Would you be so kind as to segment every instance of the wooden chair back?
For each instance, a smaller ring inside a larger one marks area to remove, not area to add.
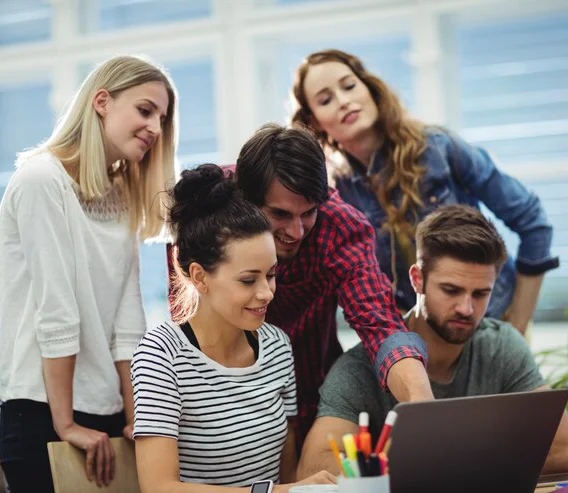
[[[54,486],[55,493],[140,493],[137,475],[134,448],[134,443],[126,438],[111,438],[111,443],[116,456],[116,468],[115,477],[108,487],[98,488],[96,482],[87,480],[85,469],[85,452],[76,448],[67,442],[48,442],[48,451]]]

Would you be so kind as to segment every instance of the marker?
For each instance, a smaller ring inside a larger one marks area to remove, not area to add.
[[[338,446],[332,434],[330,434],[332,433],[328,434],[328,438],[329,444],[339,468],[340,471],[343,476],[347,477],[344,469],[342,464],[342,460],[341,460],[339,451]]]
[[[369,476],[380,476],[381,474],[381,470],[378,456],[374,453],[371,453],[369,457],[368,466],[368,472]]]
[[[389,474],[389,466],[388,459],[384,453],[380,453],[379,456],[379,460],[381,465],[381,469],[382,475],[386,475]]]
[[[382,429],[375,449],[375,453],[380,454],[383,450],[387,440],[390,435],[391,430],[396,420],[397,416],[396,412],[391,410],[387,415],[385,422]]]
[[[365,458],[369,457],[372,447],[372,442],[371,435],[369,432],[369,417],[368,413],[364,412],[359,414],[359,445],[358,449],[363,452]]]
[[[360,476],[363,477],[369,476],[368,468],[367,466],[367,462],[364,453],[361,451],[357,451],[357,462],[360,473]]]
[[[349,459],[345,458],[343,459],[342,460],[342,465],[343,469],[345,472],[345,477],[348,478],[353,478],[357,477],[351,466],[351,462]]]
[[[353,461],[357,461],[357,449],[355,443],[353,434],[345,434],[343,437],[343,442],[347,458]]]
[[[383,451],[385,455],[386,456],[388,457],[389,452],[392,442],[392,441],[391,437],[389,437],[386,443]]]

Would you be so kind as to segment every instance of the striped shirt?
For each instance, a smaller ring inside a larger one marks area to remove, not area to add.
[[[288,337],[274,326],[267,324],[258,329],[259,355],[254,365],[244,368],[227,368],[212,360],[191,344],[179,326],[170,321],[146,333],[132,360],[135,409],[134,437],[147,436],[169,437],[178,440],[180,481],[187,482],[233,486],[248,486],[255,481],[270,479],[278,482],[281,453],[287,436],[287,418],[297,415],[296,388],[292,351]]]
[[[319,398],[318,391],[331,367],[343,351],[338,339],[336,316],[338,305],[343,309],[343,315],[349,326],[357,332],[373,365],[379,385],[387,389],[387,375],[393,365],[405,358],[415,358],[425,363],[427,359],[426,346],[418,334],[408,331],[396,308],[392,288],[388,279],[380,270],[376,254],[374,229],[362,213],[342,200],[336,190],[330,190],[330,198],[319,208],[316,224],[292,260],[279,263],[276,270],[277,289],[274,298],[268,307],[266,321],[279,327],[290,337],[293,349],[298,386],[298,421],[296,444],[299,450],[317,414]],[[173,272],[171,244],[168,248],[169,271]],[[170,301],[173,296],[170,285]]]

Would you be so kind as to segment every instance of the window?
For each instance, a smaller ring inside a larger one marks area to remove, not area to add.
[[[217,163],[218,158],[216,132],[213,65],[210,59],[167,64],[172,78],[179,92],[179,135],[178,158],[181,169],[205,162]],[[167,277],[165,246],[161,243],[141,245],[141,282],[143,299],[149,326],[154,326],[169,318],[166,295]]]
[[[553,254],[560,256],[561,268],[546,274],[535,319],[562,319],[568,312],[568,223],[565,212],[568,208],[568,196],[565,191],[568,184],[568,72],[568,13],[558,13],[551,16],[502,21],[480,24],[461,24],[458,29],[460,73],[462,135],[471,142],[486,148],[496,155],[502,169],[508,173],[519,178],[538,195],[554,228]],[[515,252],[519,239],[500,224],[500,228],[510,250]]]
[[[505,163],[536,161],[540,162],[568,158],[568,13],[546,17],[532,18],[523,20],[494,22],[481,25],[462,25],[458,32],[460,69],[461,111],[462,134],[469,140],[490,149]]]
[[[179,100],[179,116],[180,120],[178,158],[182,168],[205,162],[211,162],[216,163],[218,158],[217,147],[217,135],[214,93],[215,87],[214,83],[213,62],[209,59],[188,62],[169,64],[170,74],[178,90]]]
[[[3,193],[5,188],[14,169],[14,165],[17,153],[34,146],[44,140],[50,135],[54,122],[53,114],[49,104],[49,97],[51,89],[51,85],[47,83],[33,83],[21,85],[0,87],[0,193]]]
[[[125,28],[151,25],[155,24],[176,22],[207,17],[212,14],[211,0],[193,0],[189,1],[179,0],[80,0],[81,27],[83,32],[110,31]]]
[[[48,0],[0,0],[0,46],[5,45],[21,43],[45,41],[51,37],[51,17],[52,13],[51,2]]]
[[[266,70],[269,63],[274,65],[276,72],[276,92],[272,104],[267,100],[264,107],[263,121],[277,120],[285,121],[290,113],[289,94],[293,81],[294,72],[303,59],[312,52],[333,48],[355,54],[361,58],[367,69],[385,80],[399,95],[407,107],[413,107],[413,88],[412,71],[407,59],[407,54],[410,49],[410,40],[407,35],[395,34],[390,36],[362,40],[357,38],[348,40],[338,39],[313,42],[276,42],[272,51],[267,51],[263,58],[270,61],[258,64],[258,80],[263,81],[267,84],[268,79],[262,72]],[[265,90],[265,98],[268,99],[269,92]]]

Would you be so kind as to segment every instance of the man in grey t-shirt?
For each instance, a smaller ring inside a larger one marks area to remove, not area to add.
[[[491,223],[476,209],[461,205],[439,207],[419,224],[416,235],[417,261],[410,269],[410,279],[417,295],[417,304],[405,317],[408,329],[419,334],[427,344],[428,352],[427,370],[434,396],[444,398],[539,390],[547,388],[529,348],[518,331],[508,323],[484,317],[495,280],[506,255],[503,241]],[[336,474],[338,469],[326,438],[330,432],[337,438],[347,433],[357,434],[359,412],[369,412],[371,437],[376,441],[387,414],[397,403],[393,396],[380,389],[362,346],[358,345],[343,355],[333,366],[320,390],[318,416],[305,442],[297,475],[300,479],[324,468]],[[564,414],[544,468],[545,472],[568,472],[568,417]]]

